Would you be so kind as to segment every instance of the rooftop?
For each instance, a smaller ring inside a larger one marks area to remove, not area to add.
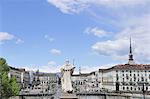
[[[116,65],[112,67],[105,69],[99,69],[99,71],[103,71],[114,70],[150,70],[150,64],[118,64],[120,65]]]

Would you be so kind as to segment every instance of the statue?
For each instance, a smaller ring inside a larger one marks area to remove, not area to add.
[[[71,76],[73,72],[75,67],[73,66],[75,65],[70,64],[68,60],[66,62],[61,69],[62,75],[61,81],[62,87],[62,91],[65,93],[73,93],[73,89],[71,80]]]

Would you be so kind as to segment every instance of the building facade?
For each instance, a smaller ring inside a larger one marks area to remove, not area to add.
[[[116,91],[121,92],[143,93],[145,92],[150,93],[150,64],[136,64],[134,61],[133,56],[131,43],[131,39],[130,38],[129,56],[129,58],[127,64],[116,65],[106,69],[100,69],[97,71],[90,73],[84,74],[80,73],[77,75],[72,75],[72,79],[73,83],[75,86],[76,90],[80,90],[77,88],[88,91],[91,90],[95,92],[101,91],[105,91],[116,92]]]
[[[146,92],[150,92],[150,65],[136,64],[126,64],[122,65],[118,65],[111,67],[113,68],[104,69],[100,69],[99,72],[101,77],[100,84],[102,88],[106,88],[110,90],[111,91],[125,91],[140,92],[144,91]]]
[[[58,82],[58,78],[56,74],[57,73],[41,73],[38,71],[34,73],[33,72],[34,79],[33,77],[32,86],[32,90],[30,90],[31,94],[33,91],[37,91],[34,93],[48,93],[46,94],[51,93],[56,91],[56,86]]]
[[[99,91],[100,86],[99,75],[98,77],[99,73],[96,71],[94,72],[88,73],[84,73],[76,74],[72,75],[72,81],[75,93],[76,92],[88,92]]]
[[[30,80],[29,72],[24,69],[17,68],[11,67],[10,68],[10,72],[9,70],[8,76],[9,78],[16,77],[17,82],[20,86],[21,89],[23,89],[27,87],[28,87]]]

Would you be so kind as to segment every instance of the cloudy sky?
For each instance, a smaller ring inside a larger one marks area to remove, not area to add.
[[[129,45],[129,38],[132,37],[132,42],[134,57],[136,63],[150,63],[150,0],[0,0],[0,56],[5,58],[10,66],[21,68],[24,67],[27,69],[32,69],[34,70],[39,69],[42,71],[51,72],[55,72],[60,70],[61,65],[63,65],[65,60],[68,59],[76,65],[76,72],[81,65],[81,70],[84,72],[95,70],[99,68],[105,68],[110,66],[114,64],[122,64],[127,63],[128,59]]]

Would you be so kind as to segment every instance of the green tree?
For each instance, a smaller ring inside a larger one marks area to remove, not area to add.
[[[3,58],[0,58],[0,74],[3,74],[4,72],[8,73],[10,69],[6,62],[7,61]]]
[[[10,80],[11,90],[11,95],[14,96],[19,94],[20,90],[20,88],[17,82],[16,77],[12,77]]]
[[[9,78],[8,75],[10,69],[6,62],[7,61],[3,58],[0,58],[0,93],[1,97],[6,97],[15,96],[19,94],[20,89],[18,83],[17,85],[16,77]]]
[[[0,91],[2,91],[1,94],[2,97],[10,97],[11,95],[11,89],[10,91],[11,87],[9,83],[9,79],[8,76],[6,72],[5,71],[2,75],[2,76],[1,80],[2,78],[1,83],[2,90]]]

